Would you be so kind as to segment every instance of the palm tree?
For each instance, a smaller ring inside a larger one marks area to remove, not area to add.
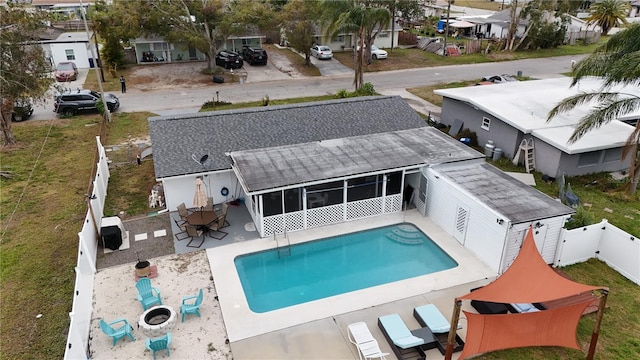
[[[640,109],[640,97],[635,95],[616,91],[612,91],[613,87],[623,85],[640,86],[640,31],[640,24],[635,24],[612,36],[607,43],[601,45],[590,55],[575,65],[571,87],[577,85],[581,79],[591,76],[601,77],[604,82],[599,92],[583,92],[565,99],[554,107],[548,115],[548,121],[558,114],[572,109],[577,106],[595,101],[600,104],[594,107],[580,121],[569,140],[570,144],[576,141],[585,134],[624,115]],[[635,194],[640,174],[640,121],[638,121],[634,130],[627,140],[622,153],[622,160],[630,156],[629,176],[631,180],[630,193]]]
[[[360,89],[364,83],[363,77],[365,61],[363,49],[366,49],[367,54],[366,59],[368,63],[371,58],[371,46],[381,30],[385,30],[389,24],[391,15],[386,8],[370,6],[371,5],[368,1],[360,0],[324,0],[321,5],[323,10],[322,20],[325,27],[325,36],[329,38],[333,38],[341,34],[346,34],[353,33],[357,34],[358,46],[356,47],[354,84],[356,90]]]
[[[627,23],[626,18],[628,16],[630,9],[630,5],[628,1],[620,0],[601,0],[603,1],[596,2],[591,5],[589,10],[591,14],[586,20],[589,24],[598,24],[602,29],[602,34],[607,35],[609,30],[620,23],[625,24]]]

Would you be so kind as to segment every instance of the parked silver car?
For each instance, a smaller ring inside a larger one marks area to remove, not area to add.
[[[314,45],[311,49],[311,55],[319,59],[331,59],[333,56],[332,51],[329,47],[321,45]]]

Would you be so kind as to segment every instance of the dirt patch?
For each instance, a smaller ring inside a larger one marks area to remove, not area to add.
[[[177,63],[139,66],[134,69],[127,79],[127,86],[136,88],[141,91],[154,91],[166,89],[173,89],[177,86],[184,88],[200,88],[204,84],[212,84],[211,76],[203,73],[206,68],[206,62],[190,62],[186,63]]]

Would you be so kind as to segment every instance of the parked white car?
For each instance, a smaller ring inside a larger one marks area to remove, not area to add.
[[[311,49],[311,55],[319,59],[331,59],[333,55],[332,51],[329,47],[320,45],[314,45]]]
[[[389,56],[388,55],[387,51],[380,49],[375,45],[372,45],[371,48],[371,54],[373,59],[385,59]]]

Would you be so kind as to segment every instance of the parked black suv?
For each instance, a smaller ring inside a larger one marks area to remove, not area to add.
[[[215,59],[216,65],[224,67],[226,69],[235,69],[242,68],[244,66],[242,57],[238,54],[232,51],[222,50],[216,55]]]
[[[68,90],[60,94],[55,97],[54,110],[57,113],[62,113],[67,116],[72,116],[79,112],[92,111],[97,111],[97,104],[100,99],[100,94],[91,90],[79,90]],[[120,107],[119,99],[115,95],[107,93],[105,94],[105,98],[108,109],[113,112]]]
[[[17,122],[23,121],[28,119],[33,113],[33,108],[30,100],[28,99],[20,98],[15,101],[12,113],[11,112],[12,121]]]
[[[251,65],[266,65],[268,57],[267,53],[264,49],[258,48],[253,48],[247,46],[243,48],[243,58]]]

